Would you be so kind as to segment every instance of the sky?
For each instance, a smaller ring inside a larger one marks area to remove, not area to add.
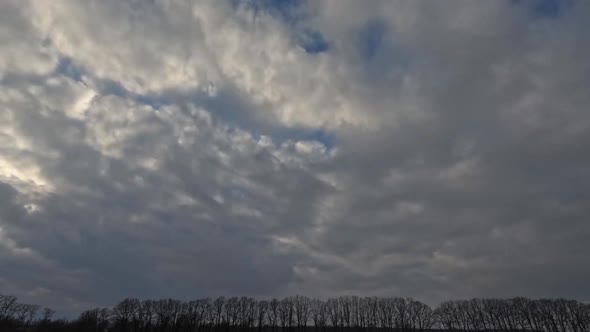
[[[279,297],[298,294],[323,298],[343,295],[412,297],[432,305],[448,299],[480,297],[562,297],[590,301],[590,154],[590,44],[590,1],[544,1],[234,0],[187,1],[182,0],[1,0],[0,5],[0,294],[14,294],[22,301],[51,307],[66,317],[92,307],[113,305],[125,297],[189,299],[220,296]]]

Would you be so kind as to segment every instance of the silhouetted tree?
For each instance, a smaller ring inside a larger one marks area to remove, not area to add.
[[[316,328],[320,328],[324,332],[327,324],[327,304],[323,301],[318,299],[314,299],[311,303],[311,311],[312,319]]]
[[[307,326],[309,320],[309,316],[311,312],[311,300],[307,297],[298,295],[293,298],[295,313],[297,328],[300,330]]]
[[[97,308],[82,312],[79,317],[76,323],[77,329],[78,331],[89,332],[102,332],[106,331],[109,326],[110,310],[107,308]]]
[[[263,300],[257,302],[257,323],[258,331],[262,331],[263,327],[265,326],[267,314],[270,306],[269,301]]]
[[[280,306],[280,302],[278,299],[274,298],[269,302],[268,315],[269,325],[270,325],[273,332],[278,325],[280,320],[279,315],[280,317],[280,312],[279,308]]]
[[[41,311],[38,305],[19,303],[14,296],[0,295],[0,331],[13,332],[169,332],[262,332],[266,330],[284,332],[295,329],[299,331],[310,328],[314,332],[333,332],[353,329],[371,332],[384,331],[426,331],[436,326],[441,329],[455,331],[528,331],[551,332],[590,332],[590,305],[573,300],[561,299],[543,299],[533,300],[525,298],[500,299],[496,298],[444,301],[434,311],[427,305],[411,298],[389,298],[344,296],[324,301],[299,295],[282,299],[258,300],[250,297],[206,298],[185,302],[172,299],[151,300],[125,299],[115,305],[112,309],[100,308],[83,311],[75,321],[69,321],[61,319],[53,320],[54,311],[46,308]]]

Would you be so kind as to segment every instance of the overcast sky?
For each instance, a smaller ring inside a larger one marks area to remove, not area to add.
[[[379,1],[213,0],[209,1],[137,0],[0,0],[0,293],[17,295],[21,301],[53,307],[62,315],[72,315],[90,307],[112,305],[124,297],[191,299],[204,296],[237,295],[264,297],[300,294],[321,297],[348,295],[410,296],[434,305],[445,299],[495,296],[566,297],[590,301],[590,38],[589,1]]]

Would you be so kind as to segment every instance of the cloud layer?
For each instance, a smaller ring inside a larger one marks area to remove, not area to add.
[[[590,8],[585,2],[558,2],[550,7],[522,1],[366,1],[166,1],[75,1],[5,0],[0,6],[0,290],[28,301],[51,306],[68,315],[91,306],[108,305],[126,296],[187,298],[234,294],[264,297],[297,293],[318,296],[351,294],[413,296],[432,305],[443,299],[478,296],[562,296],[590,300],[590,266],[586,264],[590,231],[590,190],[589,40],[586,21]]]

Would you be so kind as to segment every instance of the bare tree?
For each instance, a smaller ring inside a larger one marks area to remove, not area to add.
[[[139,311],[141,306],[139,299],[126,298],[113,307],[112,312],[115,323],[121,331],[127,331],[133,319]]]
[[[16,309],[17,301],[16,303],[17,299],[15,296],[7,295],[0,295],[0,321],[7,320],[13,318],[14,313]]]
[[[252,298],[248,297],[242,297],[237,301],[238,313],[238,323],[237,325],[243,328],[249,328],[253,327],[256,317],[256,300]]]
[[[225,304],[225,297],[222,296],[215,299],[211,308],[211,318],[214,326],[219,326],[222,324],[224,308]]]
[[[298,295],[293,298],[295,311],[295,315],[298,329],[301,329],[306,327],[308,323],[311,309],[311,299],[307,297]]]
[[[182,305],[180,301],[172,299],[163,299],[154,302],[154,312],[157,320],[157,324],[160,329],[165,329],[169,326],[176,327],[178,319],[181,313]]]
[[[318,299],[313,299],[311,305],[312,319],[316,328],[321,328],[325,330],[328,318],[327,311],[327,307],[326,302]]]
[[[51,321],[55,313],[55,310],[49,308],[45,308],[43,309],[42,320],[45,321]]]
[[[351,298],[348,296],[342,296],[338,298],[339,311],[340,309],[341,322],[342,326],[347,328],[351,327],[352,315],[351,310],[352,312],[352,307]]]
[[[26,305],[26,318],[25,325],[27,326],[31,326],[38,312],[41,307],[38,305],[28,304],[30,305]]]
[[[224,309],[224,324],[230,327],[237,325],[237,323],[239,315],[239,307],[238,298],[236,297],[230,297],[232,298],[228,298],[225,304]]]
[[[265,324],[266,319],[270,304],[268,300],[262,300],[257,302],[257,323],[258,331],[261,331]]]
[[[419,301],[408,299],[408,314],[410,325],[412,329],[416,329],[420,331],[428,330],[432,328],[435,323],[435,319],[433,311],[429,306]]]
[[[207,298],[190,301],[187,305],[187,323],[188,329],[192,331],[198,329],[203,325],[204,325],[207,318],[207,313],[211,304],[211,299]]]
[[[395,313],[394,300],[390,298],[379,298],[377,304],[378,310],[377,312],[379,320],[379,324],[381,328],[390,329],[394,327],[395,322],[394,311]]]
[[[278,299],[274,298],[272,299],[271,299],[269,303],[268,314],[268,318],[269,324],[273,330],[278,326],[280,318],[280,312],[279,308],[280,306],[280,302]]]
[[[150,330],[153,323],[155,313],[154,312],[154,301],[150,300],[141,301],[138,309],[134,317],[134,325],[137,330],[144,332]]]
[[[77,322],[78,328],[81,331],[102,332],[106,331],[109,325],[110,311],[108,308],[98,308],[82,312]]]
[[[590,305],[573,300],[561,299],[546,299],[532,300],[524,298],[498,299],[493,298],[449,301],[443,302],[434,310],[422,302],[409,298],[388,298],[345,296],[324,301],[303,296],[286,297],[281,300],[260,301],[249,297],[218,298],[214,300],[208,298],[185,302],[171,299],[149,300],[125,299],[117,304],[112,309],[100,308],[84,311],[76,321],[52,320],[55,311],[46,308],[40,313],[40,306],[18,303],[14,296],[0,295],[0,331],[19,331],[34,332],[38,331],[139,332],[212,332],[251,331],[256,327],[261,332],[268,326],[273,331],[278,327],[304,329],[312,322],[317,332],[324,330],[365,329],[369,332],[384,331],[425,331],[437,326],[446,330],[479,331],[501,330],[506,331],[572,332],[590,332]]]
[[[437,321],[440,327],[449,330],[454,330],[458,328],[458,324],[453,303],[451,301],[447,301],[441,303],[434,311]]]
[[[279,301],[278,311],[280,324],[284,328],[293,326],[294,310],[294,305],[292,297],[287,297]]]
[[[14,308],[14,316],[16,320],[20,323],[24,325],[25,322],[28,315],[28,305],[26,304],[21,303],[17,303]]]
[[[364,298],[365,306],[364,306],[367,312],[367,318],[368,322],[367,325],[369,329],[371,331],[378,327],[379,321],[379,299],[376,297],[366,297],[368,298]]]
[[[337,299],[328,299],[326,302],[326,307],[328,315],[329,320],[332,327],[340,327],[341,325],[341,317],[340,312],[339,303]]]

